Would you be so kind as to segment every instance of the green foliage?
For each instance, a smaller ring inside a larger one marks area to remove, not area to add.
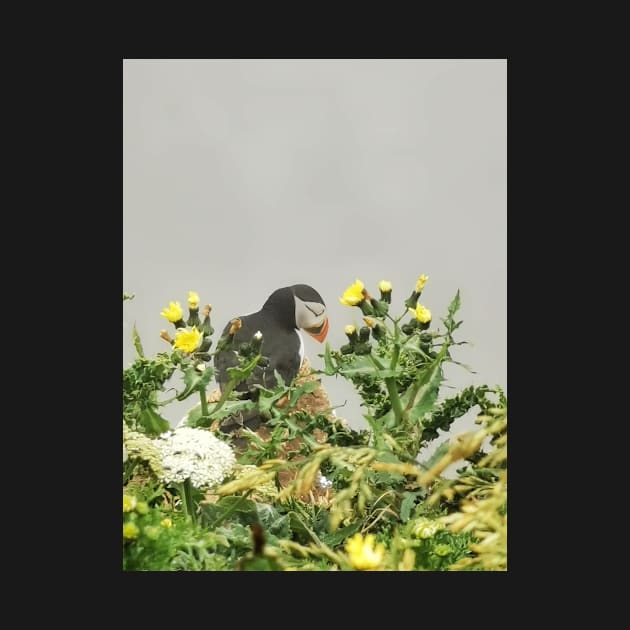
[[[168,422],[160,416],[157,410],[159,406],[157,394],[164,390],[164,384],[174,373],[176,366],[171,357],[165,353],[159,353],[155,359],[140,357],[133,362],[130,367],[123,369],[123,419],[131,429],[151,435],[158,435],[169,428]]]
[[[211,343],[210,306],[204,311],[205,341],[190,355],[174,348],[151,359],[145,356],[134,325],[132,340],[139,356],[123,373],[123,418],[128,427],[152,437],[168,428],[160,414],[157,396],[177,369],[183,375],[184,389],[175,396],[180,401],[197,394],[201,401],[188,412],[187,425],[215,431],[220,420],[256,410],[265,421],[264,432],[242,429],[230,436],[217,431],[214,435],[235,445],[239,467],[222,485],[180,496],[177,488],[163,488],[143,463],[129,459],[123,467],[123,492],[134,497],[135,507],[123,513],[123,570],[227,570],[231,571],[412,570],[507,570],[507,400],[503,390],[485,385],[468,387],[437,403],[446,363],[453,362],[452,350],[461,343],[453,337],[463,322],[456,319],[461,303],[458,291],[441,320],[445,330],[432,329],[421,307],[410,316],[420,297],[426,278],[406,300],[403,314],[392,316],[391,293],[381,291],[381,300],[367,297],[356,305],[368,319],[359,330],[347,328],[349,342],[337,350],[326,344],[323,356],[324,370],[316,376],[339,376],[351,382],[361,397],[369,430],[355,431],[328,410],[314,412],[300,407],[300,401],[319,390],[319,380],[285,383],[279,378],[275,388],[258,387],[256,400],[242,400],[234,388],[268,360],[259,354],[260,340],[253,339],[238,347],[239,364],[227,370],[230,378],[219,399],[208,403],[207,390],[215,373],[204,362],[233,342],[229,332],[220,339],[215,353],[208,352]],[[456,419],[476,408],[480,430],[444,442],[423,462],[422,452],[449,429]],[[461,463],[454,476],[443,477],[444,470],[455,462]]]

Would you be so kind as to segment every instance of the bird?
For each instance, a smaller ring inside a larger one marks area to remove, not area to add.
[[[267,299],[259,311],[231,319],[223,330],[214,358],[215,378],[220,390],[224,391],[230,379],[227,369],[239,364],[238,348],[243,344],[262,339],[259,352],[266,360],[256,366],[249,377],[236,385],[234,390],[241,393],[241,398],[256,400],[259,390],[254,386],[259,385],[269,389],[277,385],[276,370],[287,385],[298,375],[304,356],[304,343],[300,331],[304,331],[320,343],[324,342],[329,329],[329,323],[326,304],[318,291],[306,284],[296,284],[276,289]],[[239,413],[224,420],[221,425],[221,432],[230,433],[244,426],[252,430],[257,430],[263,420],[255,409]],[[232,335],[231,343],[227,342]]]

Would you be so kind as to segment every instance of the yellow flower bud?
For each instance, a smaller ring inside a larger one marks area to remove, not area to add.
[[[179,329],[176,334],[174,345],[176,348],[188,353],[192,353],[197,349],[202,338],[202,335],[195,326],[191,330]]]
[[[163,527],[167,528],[171,528],[173,525],[172,521],[171,519],[167,517],[160,521],[160,525]]]
[[[181,307],[179,302],[169,302],[168,308],[163,309],[160,314],[168,320],[169,322],[174,323],[179,322],[183,317],[183,311]]]
[[[349,335],[353,335],[356,331],[356,327],[353,325],[346,325],[344,329],[345,334],[351,336]]]
[[[123,513],[130,512],[136,507],[137,502],[135,497],[128,495],[123,494]]]
[[[188,300],[188,304],[191,309],[197,309],[199,306],[200,299],[198,294],[197,293],[193,291],[189,291]]]
[[[379,290],[383,293],[388,293],[392,291],[392,283],[389,281],[385,280],[381,280],[378,284],[378,286]]]
[[[139,529],[136,524],[132,522],[127,523],[123,524],[123,539],[128,540],[132,540],[137,538],[139,533]]]
[[[429,278],[429,276],[422,274],[419,278],[416,284],[416,289],[415,287],[416,292],[420,293],[423,289],[426,283]]]
[[[240,318],[236,318],[232,320],[231,321],[231,325],[229,331],[229,335],[234,335],[242,326],[242,322]]]
[[[166,330],[161,330],[159,336],[164,340],[171,344],[173,343],[173,340],[169,334]]]

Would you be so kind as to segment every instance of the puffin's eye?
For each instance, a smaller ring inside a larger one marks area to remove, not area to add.
[[[323,309],[319,312],[317,312],[307,304],[305,304],[306,308],[311,312],[317,317],[318,317],[323,314],[323,313],[325,309]]]

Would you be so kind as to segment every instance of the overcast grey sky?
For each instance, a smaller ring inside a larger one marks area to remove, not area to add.
[[[431,276],[421,298],[438,326],[458,288],[462,293],[458,339],[472,344],[454,349],[454,358],[473,367],[477,375],[450,364],[442,397],[471,384],[501,385],[507,392],[507,60],[124,60],[123,73],[123,289],[137,295],[123,305],[123,358],[125,366],[135,358],[130,329],[135,321],[147,355],[168,349],[158,331],[173,328],[159,313],[173,299],[185,306],[189,289],[199,292],[202,304],[211,302],[215,340],[229,318],[259,309],[273,289],[297,283],[311,284],[326,300],[330,318],[329,342],[334,349],[345,343],[344,325],[361,322],[359,309],[342,306],[338,298],[357,277],[376,295],[379,279],[393,282],[393,302],[402,305],[421,273]],[[333,405],[348,404],[336,412],[356,428],[366,427],[357,395],[346,380],[322,377]],[[322,346],[305,334],[305,350],[315,367],[321,367]],[[165,407],[164,412],[171,422],[178,421],[197,399]],[[473,427],[471,417],[453,424],[452,434]]]

